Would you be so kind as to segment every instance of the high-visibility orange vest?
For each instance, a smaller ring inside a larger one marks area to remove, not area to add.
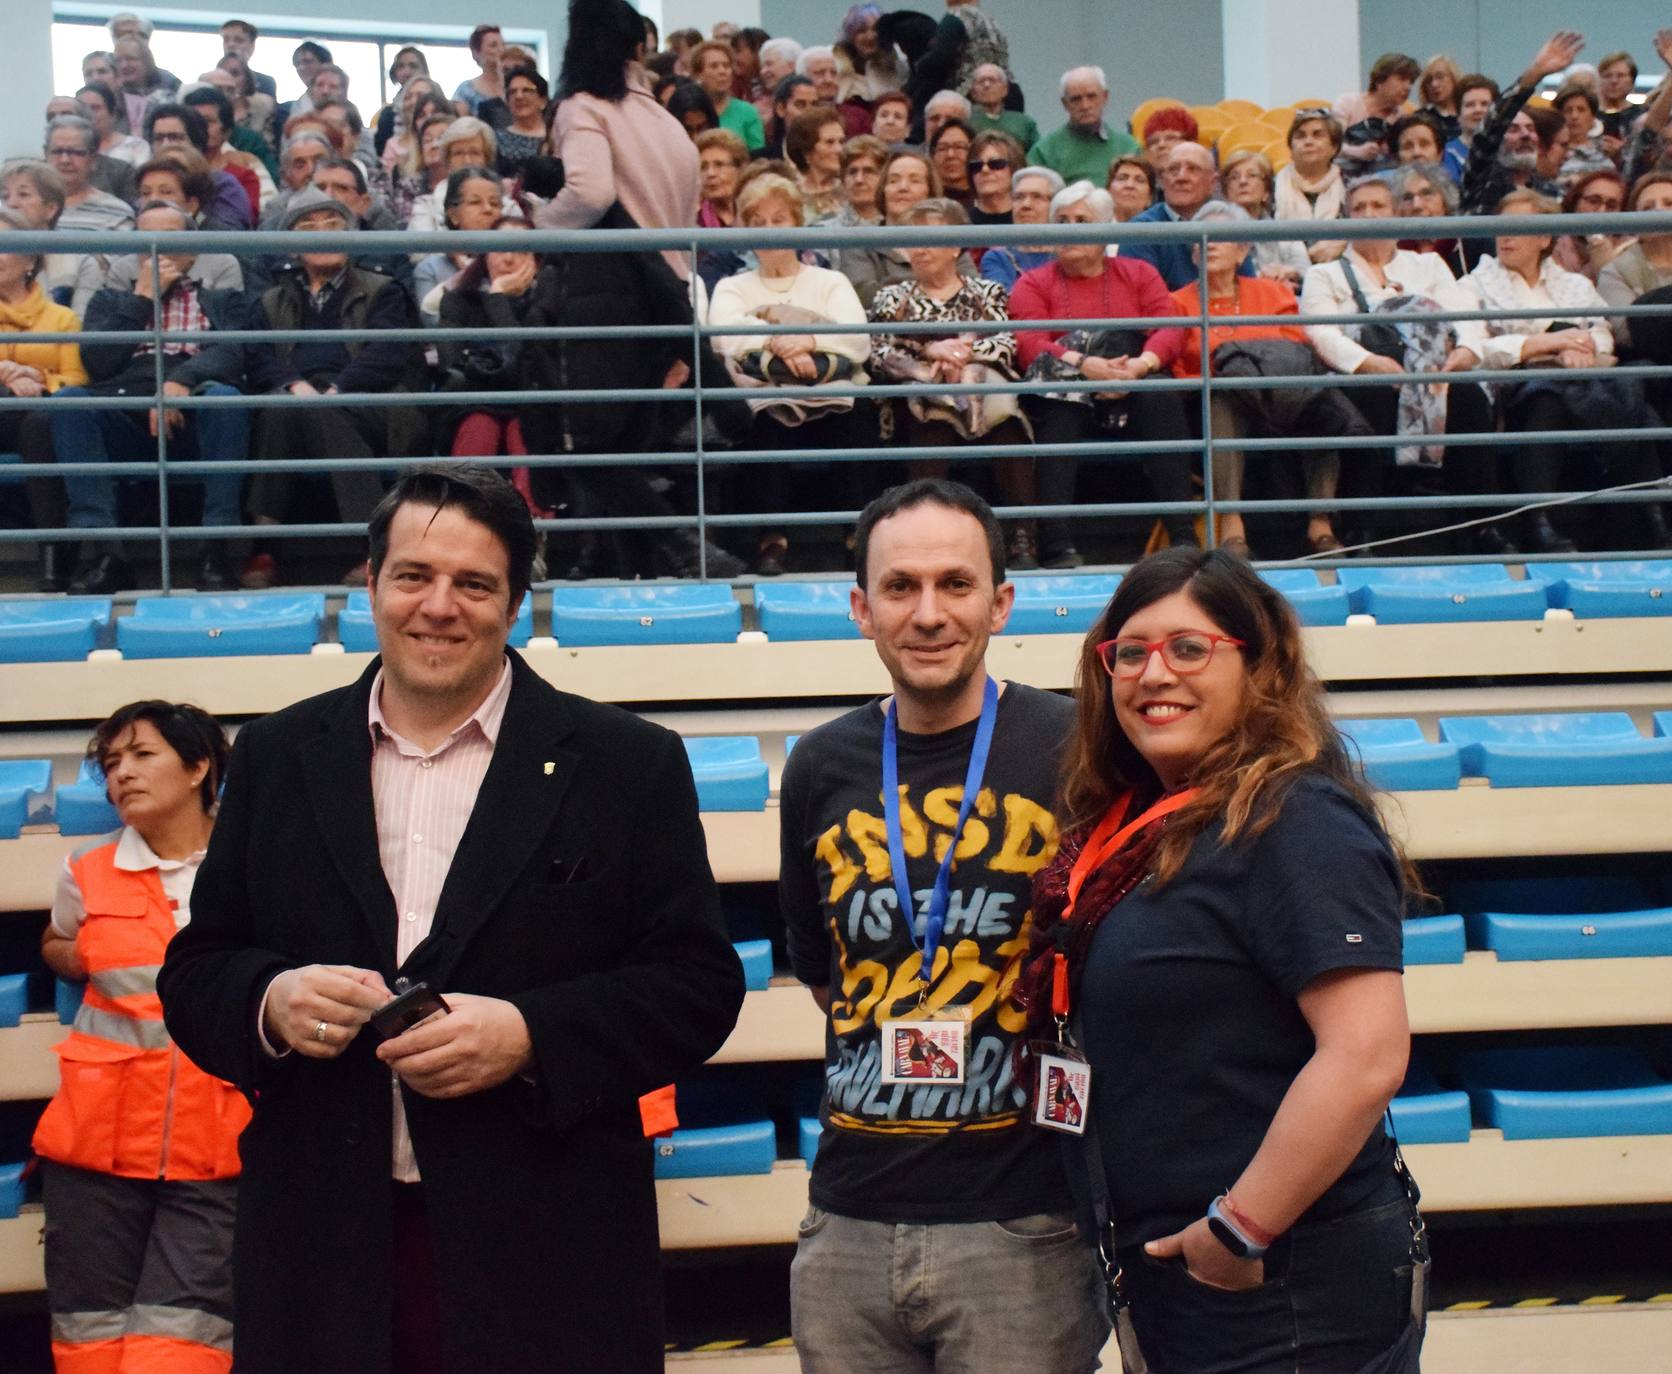
[[[239,1090],[199,1069],[174,1044],[164,1025],[155,979],[177,925],[156,869],[134,872],[116,869],[114,840],[93,848],[70,861],[87,913],[75,943],[90,978],[70,1035],[55,1047],[60,1058],[61,1086],[38,1123],[32,1146],[43,1157],[80,1168],[132,1178],[202,1181],[234,1177],[240,1172],[237,1141],[252,1112]]]

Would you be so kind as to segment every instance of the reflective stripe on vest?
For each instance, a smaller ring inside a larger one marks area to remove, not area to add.
[[[108,969],[90,974],[89,981],[94,988],[112,999],[155,993],[157,989],[157,977],[162,965],[138,965]]]
[[[51,1319],[51,1339],[55,1342],[70,1344],[84,1344],[121,1339],[127,1328],[127,1310],[97,1310],[88,1311],[53,1313]]]
[[[84,1003],[77,1013],[73,1025],[76,1031],[105,1040],[146,1050],[165,1050],[172,1044],[165,1023],[153,1020],[141,1020],[119,1013],[94,1008]]]
[[[190,1308],[159,1305],[136,1305],[129,1310],[128,1334],[167,1337],[230,1352],[233,1347],[233,1326],[230,1321],[209,1312]]]

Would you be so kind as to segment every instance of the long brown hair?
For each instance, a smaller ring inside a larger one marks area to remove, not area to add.
[[[1236,726],[1204,754],[1191,781],[1201,790],[1196,799],[1171,817],[1157,849],[1154,883],[1164,884],[1179,872],[1198,834],[1221,818],[1226,843],[1257,836],[1273,822],[1289,789],[1305,774],[1326,775],[1375,818],[1373,795],[1325,709],[1323,689],[1306,660],[1298,622],[1286,599],[1239,558],[1221,551],[1175,546],[1140,561],[1125,577],[1082,645],[1076,680],[1078,723],[1062,795],[1064,830],[1094,825],[1115,797],[1131,789],[1154,796],[1163,790],[1155,773],[1126,736],[1115,718],[1107,676],[1095,650],[1140,610],[1175,592],[1185,591],[1223,632],[1243,641],[1246,672],[1243,707]],[[1421,893],[1414,870],[1394,841],[1409,890]]]

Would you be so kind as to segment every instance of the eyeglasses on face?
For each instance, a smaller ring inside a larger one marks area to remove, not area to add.
[[[966,165],[971,174],[983,171],[1000,171],[1009,170],[1011,166],[1010,160],[1004,156],[985,159],[971,159]]]
[[[1208,667],[1219,644],[1228,644],[1238,649],[1246,647],[1245,642],[1234,637],[1199,631],[1178,631],[1159,640],[1148,641],[1133,637],[1120,637],[1097,644],[1096,652],[1105,670],[1111,677],[1126,678],[1136,677],[1145,671],[1152,655],[1159,652],[1165,665],[1176,674],[1186,676],[1202,672]]]
[[[1579,207],[1595,211],[1610,212],[1617,212],[1623,209],[1623,201],[1618,197],[1587,193],[1580,196],[1576,202]]]

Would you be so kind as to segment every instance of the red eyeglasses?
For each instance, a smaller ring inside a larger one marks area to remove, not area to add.
[[[1246,648],[1245,642],[1235,637],[1198,631],[1180,631],[1159,640],[1148,641],[1133,637],[1122,637],[1102,642],[1095,649],[1106,672],[1112,677],[1128,678],[1140,675],[1146,668],[1152,655],[1159,652],[1168,668],[1180,676],[1198,673],[1208,668],[1218,644],[1228,644],[1237,649]]]

